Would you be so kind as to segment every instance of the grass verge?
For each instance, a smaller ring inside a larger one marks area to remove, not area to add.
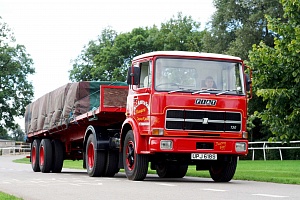
[[[19,198],[12,195],[10,195],[6,193],[0,192],[0,199],[3,200],[22,200],[22,198]]]
[[[276,160],[260,161],[262,160],[253,161],[239,160],[235,175],[233,179],[238,180],[246,180],[266,182],[270,182],[288,184],[300,184],[300,172],[299,168],[300,164],[300,160],[286,160],[284,161]],[[195,166],[189,166],[188,173],[187,171],[187,176],[201,177],[210,178],[209,171],[196,171]],[[75,161],[65,160],[63,166],[64,168],[83,169],[82,165],[82,161]],[[23,159],[15,160],[14,162],[30,164],[28,157]],[[157,173],[153,170],[149,170],[149,173]]]

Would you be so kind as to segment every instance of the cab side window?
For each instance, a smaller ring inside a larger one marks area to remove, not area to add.
[[[146,88],[151,86],[151,62],[142,62],[144,63],[140,63],[141,73],[140,79],[140,83],[139,87],[142,88]]]

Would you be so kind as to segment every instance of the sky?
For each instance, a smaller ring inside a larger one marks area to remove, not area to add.
[[[215,9],[212,3],[213,0],[187,0],[181,1],[177,0],[155,0],[149,1],[127,0],[106,0],[108,1],[95,0],[0,0],[0,14],[3,22],[6,22],[13,32],[16,39],[16,43],[24,45],[28,53],[33,60],[36,73],[28,77],[34,87],[34,100],[51,91],[69,82],[69,72],[72,68],[71,60],[76,58],[80,54],[84,47],[89,41],[97,39],[103,29],[110,27],[120,33],[130,32],[133,28],[159,25],[167,21],[180,12],[185,16],[191,16],[193,20],[201,23],[201,27],[204,28],[206,23],[209,21]]]

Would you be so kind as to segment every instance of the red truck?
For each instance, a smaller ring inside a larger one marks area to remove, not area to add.
[[[160,178],[181,178],[185,176],[189,165],[195,165],[197,170],[208,170],[213,180],[217,182],[229,182],[235,174],[238,156],[245,156],[248,152],[248,134],[246,129],[247,111],[247,93],[250,89],[250,80],[244,72],[244,63],[240,58],[226,55],[194,52],[170,51],[159,51],[144,54],[133,58],[132,64],[128,69],[127,83],[121,82],[85,82],[69,83],[43,96],[27,106],[25,114],[25,131],[27,135],[27,141],[31,143],[31,163],[33,171],[46,173],[50,172],[57,173],[61,172],[64,160],[83,160],[83,168],[86,168],[89,176],[113,176],[123,168],[128,180],[144,180],[148,172],[148,167],[156,171]]]

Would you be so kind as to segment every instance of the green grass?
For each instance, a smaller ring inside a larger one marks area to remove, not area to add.
[[[240,180],[249,180],[267,182],[271,182],[289,184],[300,184],[300,160],[284,160],[286,161],[274,160],[262,161],[258,160],[254,161],[244,160],[239,160],[237,168],[235,175],[233,179]],[[189,166],[189,169],[186,176],[203,177],[210,178],[209,171],[196,171],[194,166]],[[82,161],[75,161],[65,160],[63,168],[83,169],[82,165]],[[28,157],[23,159],[15,160],[15,162],[22,163],[30,163]],[[152,170],[149,170],[149,173],[156,173]]]
[[[63,166],[64,168],[79,169],[83,169],[83,163],[81,159],[80,161],[74,160],[76,161],[69,160],[65,160]],[[30,159],[28,158],[21,158],[23,159],[18,159],[13,161],[13,162],[26,164],[30,164]]]
[[[0,192],[0,199],[3,200],[22,200],[22,198],[18,198],[12,195],[7,194],[2,192]]]

